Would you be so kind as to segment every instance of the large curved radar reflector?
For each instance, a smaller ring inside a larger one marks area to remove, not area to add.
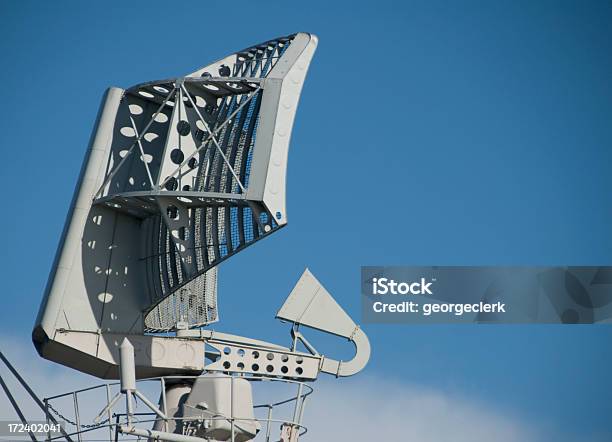
[[[289,140],[304,79],[318,40],[308,33],[299,33],[247,48],[183,77],[140,84],[128,89],[110,88],[105,94],[33,334],[34,342],[41,356],[101,377],[116,376],[117,349],[122,336],[130,335],[142,364],[139,376],[200,369],[200,350],[188,347],[179,339],[156,340],[147,332],[168,331],[181,323],[193,328],[217,321],[216,284],[216,265],[287,224],[285,201],[285,180]]]

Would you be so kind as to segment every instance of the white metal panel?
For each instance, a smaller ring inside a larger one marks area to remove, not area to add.
[[[352,336],[357,326],[352,320],[307,268],[277,314],[277,318],[304,325],[323,331],[348,338]]]
[[[318,43],[318,38],[312,34],[298,33],[289,47],[267,77],[261,109],[261,118],[253,157],[251,178],[247,194],[249,199],[262,200],[279,225],[287,224],[285,204],[285,186],[288,152],[291,133],[299,99],[307,70]]]
[[[85,297],[87,293],[80,287],[67,287],[71,280],[70,275],[75,264],[75,260],[80,255],[81,239],[87,217],[96,187],[100,185],[111,144],[111,136],[115,117],[123,92],[120,88],[110,88],[107,92],[101,108],[91,145],[88,151],[75,193],[62,238],[58,250],[55,262],[50,275],[43,302],[40,308],[37,324],[49,335],[53,334],[58,317],[62,311],[65,296],[67,292],[77,290]],[[80,312],[84,315],[90,315],[91,311]]]

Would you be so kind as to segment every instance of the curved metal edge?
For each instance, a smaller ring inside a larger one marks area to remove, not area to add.
[[[275,217],[278,224],[283,225],[287,223],[285,196],[286,174],[288,154],[291,133],[303,84],[312,58],[318,44],[318,39],[315,35],[307,33],[298,33],[289,47],[267,77],[266,87],[263,97],[260,114],[260,121],[252,163],[251,178],[247,192],[248,199],[261,200]]]
[[[354,375],[363,370],[367,364],[369,360],[371,352],[371,348],[368,337],[362,329],[357,327],[353,335],[349,340],[354,344],[356,352],[354,357],[348,361],[339,361],[327,358],[323,358],[321,371],[325,373],[332,374],[338,377],[345,377]]]
[[[202,67],[195,71],[187,75],[187,77],[201,77],[204,72],[208,72],[215,76],[211,71],[216,73],[220,67],[224,64],[233,64],[236,58],[239,54],[248,52],[254,48],[266,46],[271,43],[276,41],[285,39],[289,40],[297,34],[290,34],[290,35],[282,37],[275,38],[243,49],[235,52],[206,66]]]
[[[56,330],[56,325],[66,291],[70,272],[74,264],[73,257],[80,253],[81,239],[92,199],[103,178],[112,139],[112,130],[117,112],[124,90],[112,87],[107,90],[102,102],[96,123],[93,130],[89,148],[86,153],[81,171],[58,247],[56,256],[52,267],[36,321],[33,333],[33,341],[38,351],[42,355],[41,347],[46,341],[45,336],[52,338]]]

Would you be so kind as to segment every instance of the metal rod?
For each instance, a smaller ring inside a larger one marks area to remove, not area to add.
[[[298,424],[301,426],[303,415],[305,404],[306,401],[308,396],[306,395],[304,395],[301,402],[300,410],[299,415],[299,419]]]
[[[161,377],[163,378],[160,378],[161,384],[161,394],[162,406],[162,410],[165,415],[167,415],[167,406],[166,391],[165,378]],[[164,420],[164,429],[167,433],[168,429],[168,420]]]
[[[131,425],[132,421],[133,411],[132,396],[132,392],[128,390],[129,391],[125,391],[126,403],[127,425]]]
[[[50,420],[49,418],[50,416],[48,408],[48,401],[46,398],[44,401],[45,408],[45,412],[46,424],[48,425],[47,438],[50,442],[51,438],[51,432],[49,422],[50,424]]]
[[[5,356],[0,351],[0,358],[11,372],[15,378],[19,381],[22,386],[28,393],[34,401],[44,412],[48,413],[48,409],[45,400],[45,405],[38,397],[23,378],[19,374]],[[60,430],[62,434],[68,442],[73,442],[72,440],[60,425]],[[57,425],[58,423],[53,416],[49,415],[50,420]]]
[[[130,115],[130,121],[133,129],[137,138],[137,143],[139,147],[141,154],[141,159],[145,167],[150,183],[152,189],[154,189],[155,185],[148,165],[145,159],[145,155],[143,146],[139,137],[138,131],[136,127],[135,123],[132,117]]]
[[[27,421],[16,401],[12,395],[6,384],[0,375],[0,383],[6,395],[14,409],[21,421],[23,425],[27,427]],[[36,438],[32,432],[28,429],[28,434],[33,442],[38,442]]]
[[[135,390],[134,393],[137,397],[141,399],[157,416],[163,419],[167,419],[167,416],[161,411],[151,402],[142,394],[137,390]]]
[[[271,426],[272,412],[273,406],[269,405],[268,406],[267,422],[266,435],[266,442],[268,442],[270,441],[271,429],[270,424]]]
[[[126,154],[116,167],[105,179],[99,189],[94,195],[95,200],[103,190],[106,185],[115,175],[130,155],[136,145],[137,142],[141,140],[139,136],[136,141],[131,145]],[[174,90],[169,93],[155,113],[152,116],[149,122],[145,127],[142,132],[141,137],[145,135],[157,116],[161,110],[175,93]]]
[[[118,442],[119,432],[120,426],[119,424],[120,418],[118,414],[116,415],[115,430],[115,441],[113,442]]]
[[[102,384],[94,386],[77,390],[73,390],[75,391],[73,392],[80,393],[93,390],[104,387],[105,384]],[[49,401],[54,400],[71,395],[73,393],[71,392],[69,393],[65,393],[53,396],[45,397]],[[88,333],[87,331],[81,330],[74,330],[72,331],[77,331],[80,333]],[[116,384],[110,384],[112,385],[116,385],[119,383],[114,383]],[[98,333],[96,332],[92,332],[96,334]]]
[[[296,402],[294,410],[293,421],[295,423],[299,422],[297,421],[299,414],[299,409],[300,407],[303,388],[303,384],[300,383],[298,387],[298,392],[296,398]]]
[[[209,127],[206,122],[197,108],[190,95],[184,86],[182,86],[189,100],[192,104],[195,111],[198,115],[203,124],[208,132],[211,133],[212,140],[225,163],[236,180],[243,193],[247,191],[246,190],[223,152],[216,138],[212,133]],[[240,103],[242,104],[225,120],[230,121],[237,113],[253,96],[248,96],[244,103]]]
[[[122,433],[147,438],[152,441],[183,442],[204,442],[202,438],[173,433],[162,432],[154,430],[139,429],[134,427],[119,426],[119,431]]]
[[[200,152],[211,139],[214,139],[214,135],[215,135],[228,124],[231,119],[250,101],[261,88],[259,87],[249,94],[244,102],[240,104],[236,110],[220,125],[215,130],[211,132],[209,127],[206,123],[194,102],[193,101],[189,93],[187,91],[187,96],[200,119],[209,133],[209,135],[192,154],[189,155],[168,177],[162,184],[161,187],[163,187],[168,179],[173,176],[185,166],[196,154]]]
[[[76,392],[74,392],[73,395],[73,399],[75,412],[75,416],[77,433],[77,437],[79,441],[80,442],[82,441],[81,429],[80,420],[79,409],[78,404],[78,400]]]
[[[111,411],[113,407],[121,397],[121,393],[119,392],[111,399],[109,401],[108,396],[110,393],[110,391],[107,391],[107,404],[101,411],[94,419],[94,423],[98,423],[103,415],[106,413],[108,414],[109,418],[112,417]]]
[[[231,383],[230,394],[230,407],[231,429],[231,442],[235,442],[235,433],[234,412],[234,378],[232,375],[230,378]]]
[[[109,441],[111,441],[113,436],[112,426],[111,422],[112,418],[112,414],[110,402],[111,398],[111,394],[110,385],[106,384],[107,409],[107,412],[109,425],[108,430],[109,428]]]

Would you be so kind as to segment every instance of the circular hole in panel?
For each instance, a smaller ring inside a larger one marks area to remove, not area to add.
[[[303,370],[302,367],[297,367],[296,369],[296,373],[300,375],[303,374]]]
[[[272,361],[274,358],[274,354],[270,353],[266,353],[268,354],[266,356],[267,360]]]
[[[245,367],[244,363],[240,362],[237,365],[238,369],[243,370]]]
[[[298,364],[302,364],[303,362],[303,358],[301,357],[297,357],[296,359],[296,363]]]
[[[274,371],[274,367],[271,365],[267,365],[266,367],[266,371],[270,373]]]
[[[184,160],[184,153],[179,149],[176,148],[171,151],[170,156],[171,161],[175,164],[180,165]]]
[[[154,121],[158,122],[159,123],[166,123],[168,120],[168,116],[165,114],[161,112],[155,116]]]
[[[205,71],[205,73],[204,71],[201,75],[201,77],[208,78],[212,76],[210,73]]]
[[[211,84],[204,84],[204,87],[210,90],[214,91],[218,91],[220,89],[216,86]]]
[[[289,372],[287,371],[289,371],[287,366],[282,366],[281,368],[281,372],[285,374]]]
[[[161,86],[153,86],[154,89],[159,92],[164,93],[168,93],[169,91],[169,90]]]
[[[102,303],[108,303],[112,301],[113,297],[113,295],[109,293],[103,292],[98,295],[98,300]]]
[[[237,352],[238,356],[243,357],[244,357],[245,353],[245,350],[243,349],[239,349]]]
[[[195,96],[195,100],[196,106],[201,107],[205,107],[207,103],[206,102],[204,98],[200,96]]]
[[[152,142],[154,140],[159,137],[159,135],[151,132],[150,132],[146,134],[145,134],[143,138],[148,142]]]
[[[270,232],[271,230],[271,229],[270,225],[265,225],[264,227],[264,231],[266,232]]]
[[[283,354],[281,357],[281,361],[283,362],[287,362],[289,359],[288,355]]]
[[[223,366],[225,369],[229,369],[231,366],[230,362],[229,361],[225,361],[223,364]]]
[[[259,352],[257,351],[253,351],[252,353],[252,357],[255,359],[259,358]]]
[[[124,136],[129,137],[133,137],[135,136],[135,132],[133,128],[131,127],[129,127],[125,126],[127,127],[123,127],[120,129],[120,133]]]
[[[221,65],[218,71],[220,76],[224,76],[227,77],[231,75],[231,70],[227,65],[223,64],[224,65]]]
[[[148,98],[153,98],[154,96],[154,95],[146,91],[140,90],[138,93],[142,96]]]
[[[173,191],[175,191],[176,190],[178,186],[178,182],[176,178],[175,177],[171,177],[166,183],[165,186],[166,190]]]
[[[198,164],[197,158],[193,157],[188,161],[188,166],[192,169],[196,167]]]
[[[257,364],[253,364],[252,367],[252,371],[256,371],[255,372],[259,371],[259,365]]]
[[[186,191],[190,191],[191,188],[190,185],[187,184],[183,186],[182,189],[182,190],[188,192]]]
[[[276,213],[276,217],[279,221],[282,217],[282,213],[279,211],[277,211]]]
[[[231,353],[231,349],[229,347],[225,347],[223,350],[223,352],[225,355],[229,355]]]
[[[187,136],[190,132],[191,128],[190,124],[186,121],[182,120],[177,123],[177,132],[182,136]]]
[[[138,115],[142,114],[143,110],[144,109],[140,106],[136,104],[130,104],[129,107],[130,113],[133,115]]]

